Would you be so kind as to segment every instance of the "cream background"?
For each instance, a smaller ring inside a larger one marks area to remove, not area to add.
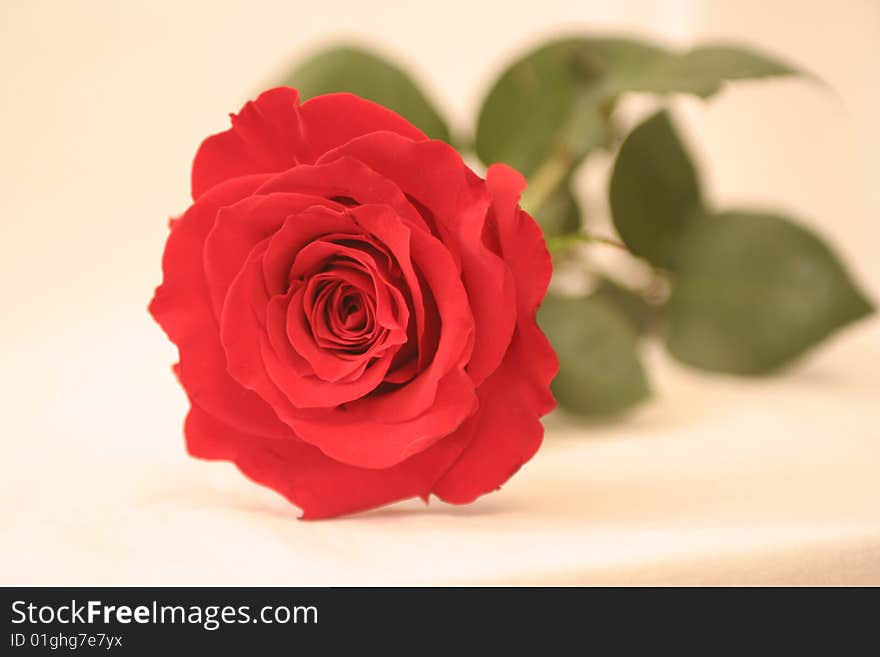
[[[272,492],[248,484],[231,466],[189,460],[182,450],[183,396],[168,371],[175,351],[144,311],[159,272],[166,218],[186,206],[190,158],[202,136],[226,127],[226,115],[283,69],[284,62],[329,39],[352,36],[404,58],[463,130],[494,72],[515,52],[557,31],[598,30],[652,35],[683,44],[720,36],[766,48],[820,75],[837,93],[799,81],[736,85],[708,104],[685,100],[674,103],[707,170],[710,194],[722,204],[748,202],[793,211],[834,243],[874,301],[880,299],[878,244],[880,149],[880,3],[868,0],[635,1],[447,2],[160,2],[7,0],[0,5],[0,181],[0,344],[3,458],[0,462],[0,583],[249,583],[270,584],[549,583],[880,583],[880,320],[862,322],[777,379],[755,381],[710,377],[680,368],[649,348],[658,396],[625,421],[596,427],[552,418],[545,447],[502,491],[465,508],[410,502],[361,516],[322,523],[297,523],[295,510]],[[595,161],[584,172],[584,189],[600,188],[604,162]],[[637,117],[646,104],[635,98],[629,113]]]

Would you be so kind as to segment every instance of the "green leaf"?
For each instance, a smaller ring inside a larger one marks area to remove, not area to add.
[[[597,297],[577,298],[564,298],[548,294],[539,312],[539,321],[557,352],[560,362],[560,370],[551,387],[560,407],[588,416],[603,417],[618,414],[649,396],[649,388],[639,357],[637,335],[629,320],[612,305]]]
[[[699,47],[681,54],[671,53],[647,62],[643,66],[623,72],[616,82],[618,92],[633,91],[664,93],[689,93],[706,99],[715,93],[728,81],[800,74],[798,70],[785,63],[753,50],[732,46],[716,45]]]
[[[489,92],[480,109],[476,138],[476,151],[483,163],[505,162],[530,177],[553,153],[563,152],[570,156],[574,165],[592,148],[608,143],[610,137],[607,120],[612,99],[603,93],[602,83],[610,68],[645,59],[663,51],[647,44],[620,39],[567,39],[547,44],[521,58],[504,72]]]
[[[663,309],[661,305],[649,302],[640,295],[609,278],[603,276],[593,293],[594,297],[601,299],[618,309],[631,323],[639,333],[648,333],[654,331],[659,321]]]
[[[432,138],[450,142],[450,133],[447,125],[411,77],[399,67],[378,55],[356,47],[342,46],[321,51],[308,59],[286,76],[284,84],[297,88],[304,99],[332,92],[350,92],[388,107],[407,119]]]
[[[581,209],[571,190],[570,180],[561,185],[545,200],[534,214],[534,217],[541,227],[546,236],[559,235],[576,232],[581,228]]]
[[[702,201],[700,187],[696,172],[666,112],[660,111],[635,128],[623,143],[617,157],[611,178],[609,192],[610,207],[616,229],[631,252],[660,267],[674,268],[679,242],[686,229],[702,216]]]
[[[728,80],[798,73],[793,68],[755,51],[728,46],[705,46],[683,53],[677,53],[651,42],[620,38],[569,38],[546,44],[528,53],[505,70],[490,90],[480,109],[476,139],[477,154],[484,163],[506,162],[529,177],[552,155],[561,152],[571,156],[573,167],[592,149],[608,145],[612,140],[609,117],[619,94],[631,91],[663,93],[689,93],[708,98]]]
[[[683,243],[669,303],[670,324],[666,342],[672,354],[682,362],[707,370],[747,375],[767,373],[785,365],[838,329],[872,312],[872,305],[857,289],[834,254],[816,235],[779,216],[742,212],[728,212],[694,224]]]

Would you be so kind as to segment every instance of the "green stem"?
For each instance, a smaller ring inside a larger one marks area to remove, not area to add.
[[[625,245],[618,241],[611,238],[578,232],[546,237],[546,241],[548,249],[551,253],[556,253],[567,249],[577,244],[587,243],[602,244],[611,246],[629,252]]]
[[[560,150],[544,162],[534,174],[522,196],[520,204],[523,209],[534,217],[547,201],[569,175],[573,161],[571,156],[565,150]]]

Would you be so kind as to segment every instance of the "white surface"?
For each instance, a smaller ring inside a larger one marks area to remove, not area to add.
[[[677,369],[658,352],[650,352],[660,397],[623,423],[579,428],[561,418],[551,418],[544,448],[506,487],[468,507],[413,501],[343,519],[305,523],[284,499],[243,479],[232,465],[186,459],[179,434],[184,397],[156,367],[170,351],[156,329],[132,312],[132,325],[103,316],[40,352],[22,351],[12,371],[55,371],[55,382],[44,382],[39,402],[21,411],[35,414],[36,432],[8,437],[0,473],[4,494],[0,528],[0,583],[330,585],[444,583],[880,583],[880,435],[877,406],[880,395],[880,321],[864,324],[783,378],[759,382],[710,377]],[[91,351],[74,353],[81,344],[92,344]]]
[[[0,461],[0,583],[394,584],[399,583],[880,583],[880,320],[869,321],[847,332],[782,377],[757,382],[705,376],[677,368],[658,351],[650,352],[658,398],[622,423],[591,427],[552,420],[545,448],[503,490],[465,508],[414,502],[333,522],[303,523],[284,499],[241,478],[232,466],[185,458],[180,434],[185,402],[168,369],[175,352],[144,311],[158,274],[166,218],[186,204],[189,162],[200,138],[225,126],[225,115],[279,70],[282,61],[329,37],[353,35],[404,55],[465,129],[485,83],[508,56],[551,31],[585,29],[639,31],[683,42],[715,35],[745,38],[817,72],[837,89],[838,97],[801,82],[736,87],[709,104],[676,103],[702,160],[711,166],[710,193],[722,203],[750,200],[793,209],[835,243],[873,300],[880,298],[878,250],[880,115],[880,5],[871,2],[717,1],[542,2],[539,6],[446,1],[443,12],[426,16],[423,3],[386,2],[34,2],[0,5],[0,73],[4,81],[0,118],[0,271],[3,457]]]

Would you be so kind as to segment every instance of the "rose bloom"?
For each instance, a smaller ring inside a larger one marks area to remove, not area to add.
[[[428,138],[398,114],[351,94],[328,94],[300,104],[297,91],[286,87],[268,90],[232,117],[232,128],[203,141],[192,167],[192,205],[171,227],[163,258],[163,277],[149,310],[180,350],[175,371],[192,404],[185,423],[187,450],[196,457],[233,461],[246,476],[279,492],[303,510],[303,518],[322,518],[367,509],[409,497],[435,495],[450,503],[465,503],[498,488],[534,455],[543,437],[540,418],[555,406],[548,384],[558,369],[557,358],[534,318],[551,276],[551,262],[540,228],[517,204],[525,180],[506,165],[492,165],[484,181],[465,165],[453,147]]]

